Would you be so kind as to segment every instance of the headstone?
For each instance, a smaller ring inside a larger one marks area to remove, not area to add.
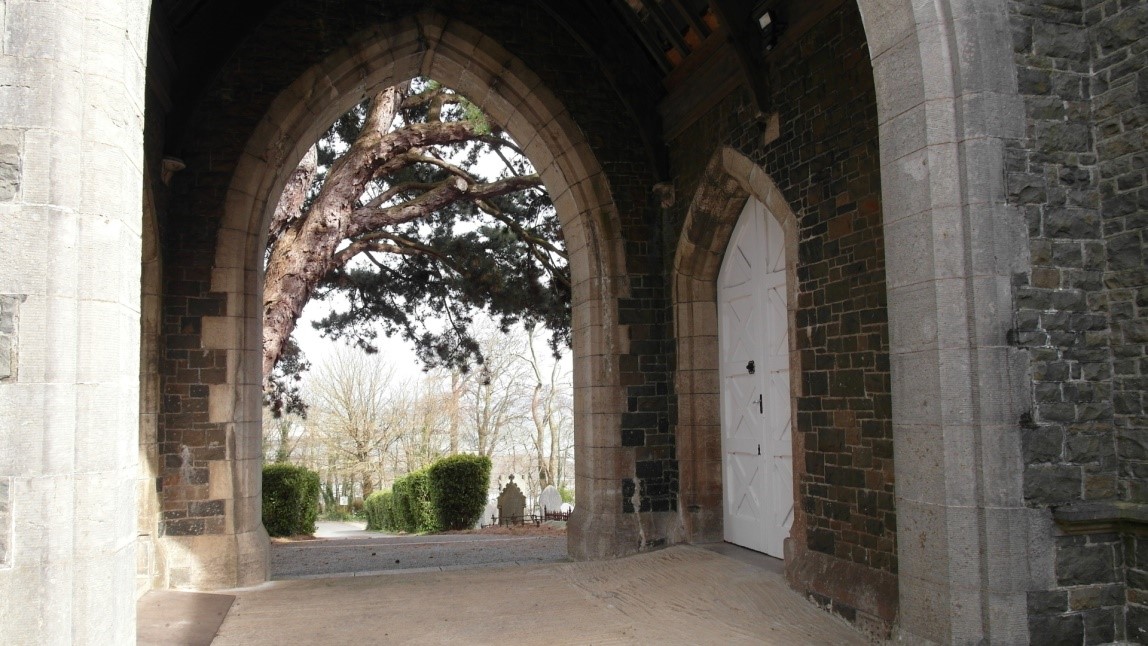
[[[559,511],[562,505],[562,498],[557,488],[552,485],[548,485],[541,493],[539,497],[539,504],[543,514],[550,513],[554,513]]]
[[[525,497],[519,488],[514,482],[514,476],[510,474],[508,483],[503,489],[498,499],[499,523],[503,525],[512,524],[519,524],[523,522],[524,513],[526,502]]]

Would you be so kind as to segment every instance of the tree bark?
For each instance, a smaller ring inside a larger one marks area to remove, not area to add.
[[[420,219],[460,199],[481,200],[503,195],[542,184],[537,175],[511,177],[487,184],[475,184],[472,178],[456,174],[412,200],[387,207],[383,198],[363,206],[359,202],[370,181],[423,159],[417,152],[428,146],[461,142],[482,137],[476,126],[468,121],[417,123],[388,133],[402,100],[401,91],[392,86],[374,98],[359,136],[347,152],[332,165],[323,186],[305,215],[293,218],[288,210],[294,204],[302,205],[306,190],[280,200],[285,213],[276,212],[272,225],[281,227],[269,255],[264,282],[263,343],[262,369],[265,388],[304,307],[323,278],[351,256],[335,253],[342,242],[384,227]]]

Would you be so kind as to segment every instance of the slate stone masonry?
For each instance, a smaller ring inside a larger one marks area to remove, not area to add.
[[[1089,1],[1079,2],[1010,2],[1018,88],[1026,103],[1026,137],[1009,145],[1006,163],[1009,200],[1026,218],[1030,239],[1032,272],[1014,277],[1016,289],[1014,343],[1030,352],[1032,376],[1032,410],[1020,420],[1026,464],[1024,494],[1029,506],[1044,507],[1099,500],[1145,501],[1148,449],[1145,409],[1148,327],[1143,309],[1148,301],[1145,226],[1148,221],[1148,184],[1145,180],[1148,114],[1148,74],[1143,70],[1148,30],[1148,2]],[[1146,625],[1144,579],[1136,567],[1137,538],[1132,534],[1101,533],[1056,537],[1055,588],[1029,593],[1029,628],[1033,643],[1095,643],[1146,637],[1134,627]]]

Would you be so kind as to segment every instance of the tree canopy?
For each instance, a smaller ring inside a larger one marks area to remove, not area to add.
[[[570,278],[559,225],[541,180],[514,141],[462,95],[431,81],[416,79],[408,84],[388,88],[353,108],[334,123],[300,163],[285,188],[270,225],[264,288],[264,381],[271,400],[290,392],[280,360],[300,361],[288,343],[304,304],[313,297],[329,302],[331,313],[315,324],[326,337],[341,338],[372,352],[379,331],[411,340],[424,367],[444,366],[464,371],[485,360],[471,330],[475,315],[484,311],[505,330],[517,322],[549,329],[554,352],[570,343]]]

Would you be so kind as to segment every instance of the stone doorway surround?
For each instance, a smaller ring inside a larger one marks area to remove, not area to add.
[[[231,182],[218,235],[211,289],[226,295],[226,315],[202,318],[203,348],[227,352],[226,382],[209,386],[209,421],[226,425],[229,457],[211,462],[211,498],[225,501],[222,533],[164,537],[167,566],[180,587],[212,589],[257,583],[267,579],[268,542],[260,516],[261,416],[260,363],[262,300],[262,266],[268,220],[282,187],[304,152],[339,115],[377,90],[422,74],[466,95],[512,135],[535,165],[552,197],[568,251],[573,284],[574,385],[579,515],[570,523],[570,553],[577,558],[604,558],[632,551],[639,542],[633,522],[623,523],[620,480],[620,413],[625,407],[619,395],[617,357],[626,350],[625,329],[616,324],[616,302],[627,286],[617,215],[604,174],[573,119],[530,70],[489,38],[462,23],[428,11],[356,34],[348,45],[305,73],[278,96],[249,141]]]
[[[1030,537],[1050,536],[1050,521],[1039,511],[1024,507],[1023,466],[1017,421],[1027,402],[1027,356],[1009,347],[1005,336],[1012,323],[1012,274],[1029,267],[1024,224],[1006,205],[1003,166],[1005,141],[1023,134],[1023,114],[1011,58],[1007,7],[1002,3],[965,1],[944,3],[862,0],[859,4],[865,26],[877,93],[890,336],[899,572],[897,637],[909,643],[1020,643],[1028,640],[1026,593],[1032,582],[1049,577],[1050,567],[1038,549],[1030,549]],[[705,344],[704,319],[685,324],[684,316],[707,316],[705,286],[685,287],[675,274],[674,307],[679,353],[677,378],[682,423],[683,523],[691,540],[713,540],[721,535],[712,519],[721,490],[714,491],[714,446],[696,441],[706,426],[705,405],[691,409],[716,390],[716,372],[686,369]],[[711,171],[725,166],[726,199],[737,202],[749,193],[751,169],[723,150],[711,161]],[[679,252],[678,258],[715,252],[709,247]],[[795,446],[794,471],[800,472],[800,449]]]

